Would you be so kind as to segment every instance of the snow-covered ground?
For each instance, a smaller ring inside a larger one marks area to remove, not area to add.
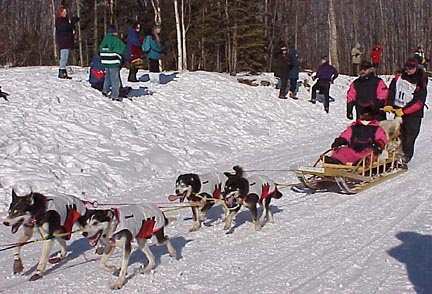
[[[166,203],[168,195],[173,193],[176,176],[186,172],[225,171],[238,164],[249,170],[268,170],[260,172],[282,183],[292,183],[296,180],[288,170],[314,161],[346,126],[344,97],[351,78],[341,76],[332,87],[331,94],[336,100],[330,107],[330,115],[324,112],[321,104],[313,105],[308,102],[309,94],[302,88],[297,101],[277,99],[277,91],[270,87],[250,87],[225,74],[198,72],[180,74],[177,80],[166,85],[160,85],[148,82],[131,85],[137,95],[145,91],[138,88],[146,86],[155,93],[150,96],[135,97],[122,103],[110,101],[88,86],[86,71],[75,68],[74,80],[66,81],[56,79],[56,68],[34,67],[0,70],[0,83],[3,90],[10,93],[9,103],[0,99],[0,215],[6,215],[12,185],[21,182],[31,183],[35,190],[48,193],[54,191],[109,203]],[[213,208],[209,215],[211,225],[193,233],[188,232],[191,222],[189,209],[170,212],[169,216],[178,218],[167,230],[181,258],[176,260],[169,257],[164,247],[151,246],[159,264],[151,274],[133,274],[145,257],[140,251],[133,253],[129,268],[130,279],[120,292],[129,293],[432,293],[432,222],[431,139],[432,118],[428,110],[416,146],[416,153],[408,172],[379,186],[353,196],[332,193],[300,194],[284,189],[282,199],[272,202],[276,223],[267,225],[256,233],[250,223],[250,215],[246,209],[237,215],[234,233],[227,235],[222,229],[221,208]],[[0,252],[0,293],[108,293],[115,277],[98,268],[99,257],[78,234],[69,244],[69,257],[62,263],[49,267],[44,278],[35,282],[27,281],[35,269],[40,252],[40,243],[25,246],[23,250],[25,273],[19,276],[12,276],[12,251]],[[0,244],[16,241],[7,227],[0,226]],[[120,256],[118,251],[112,259],[118,263]],[[124,81],[127,73],[122,71]]]

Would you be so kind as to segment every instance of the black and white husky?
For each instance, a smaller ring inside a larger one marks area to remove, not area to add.
[[[85,214],[86,210],[85,203],[76,197],[67,195],[47,196],[37,193],[31,191],[22,196],[18,196],[13,188],[12,193],[12,201],[9,208],[8,214],[2,223],[7,226],[11,226],[11,231],[14,235],[22,225],[22,234],[17,243],[24,243],[31,239],[36,228],[44,240],[43,247],[36,273],[31,276],[30,280],[33,281],[41,278],[47,266],[47,262],[56,263],[63,259],[67,255],[66,240],[70,239],[73,226],[77,221],[80,216]],[[24,268],[20,254],[22,245],[15,248],[13,273],[21,273]],[[50,253],[55,239],[60,245],[61,249],[58,255],[50,258]]]
[[[225,204],[228,208],[229,212],[225,220],[225,224],[224,229],[227,230],[231,228],[232,222],[235,216],[240,209],[242,205],[247,207],[250,211],[252,215],[252,220],[256,230],[260,230],[266,221],[274,222],[273,215],[270,208],[270,203],[272,198],[278,199],[282,197],[282,193],[277,188],[274,182],[266,176],[255,176],[245,177],[242,168],[236,165],[234,168],[235,173],[233,174],[226,172],[227,180],[224,187],[223,193]],[[263,207],[263,211],[260,219],[258,219],[258,215],[257,204]]]
[[[101,260],[101,265],[104,269],[114,273],[119,271],[119,277],[111,288],[115,289],[119,289],[124,285],[128,266],[129,258],[132,248],[131,244],[134,238],[136,240],[139,248],[146,256],[148,260],[147,266],[142,268],[143,273],[151,271],[156,266],[155,259],[147,243],[147,239],[150,239],[154,234],[159,244],[166,244],[170,256],[176,257],[176,251],[168,237],[164,235],[164,227],[168,224],[168,220],[160,209],[152,205],[129,205],[117,208],[102,210],[89,210],[79,221],[83,234],[88,240],[91,246],[95,246],[100,242],[104,250]],[[113,253],[116,247],[120,247],[123,251],[123,255],[120,269],[112,265],[108,265],[108,259]]]
[[[222,190],[226,179],[224,175],[220,173],[210,173],[201,175],[190,173],[192,174],[183,174],[177,177],[176,183],[175,196],[182,202],[186,199],[192,204],[193,224],[190,231],[198,231],[206,217],[208,210],[215,204],[223,204],[222,195]]]

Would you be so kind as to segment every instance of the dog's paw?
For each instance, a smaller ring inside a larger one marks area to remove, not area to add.
[[[176,258],[177,260],[177,252],[169,252],[169,256],[173,258]]]
[[[30,281],[34,281],[38,280],[42,278],[42,275],[39,273],[35,273],[37,274],[32,275],[29,280]]]
[[[145,266],[141,266],[139,272],[142,274],[147,274],[149,273],[154,269],[155,265],[156,264],[148,264],[148,265],[144,267]]]
[[[256,223],[255,222],[254,227],[256,231],[260,231],[262,229],[262,225],[260,223]]]
[[[48,259],[49,263],[54,264],[58,263],[64,259],[64,257],[62,256],[54,256]]]
[[[102,247],[98,247],[95,252],[97,255],[102,255],[104,253],[105,249],[105,247],[101,246]]]
[[[199,230],[200,228],[200,226],[195,225],[193,226],[189,229],[189,232],[194,232]]]
[[[117,280],[112,286],[111,284],[111,289],[114,290],[118,290],[122,288],[124,284],[124,281],[121,280]]]
[[[24,267],[21,259],[19,258],[20,259],[16,259],[14,260],[13,269],[13,274],[15,274],[22,273],[24,269]]]
[[[116,266],[110,265],[103,265],[102,268],[106,271],[112,273],[118,272],[119,270]]]

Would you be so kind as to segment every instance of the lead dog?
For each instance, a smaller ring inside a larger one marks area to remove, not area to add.
[[[147,243],[147,239],[150,239],[154,234],[159,244],[166,244],[170,257],[176,257],[176,251],[168,237],[164,235],[164,227],[168,224],[168,220],[160,209],[152,205],[129,205],[118,208],[103,210],[88,210],[86,214],[79,219],[79,222],[84,235],[88,240],[91,246],[96,246],[100,241],[104,247],[104,251],[101,260],[101,266],[106,270],[113,273],[119,271],[116,267],[107,263],[109,258],[113,253],[116,247],[121,247],[123,252],[122,260],[118,278],[111,288],[114,289],[119,289],[124,285],[126,276],[130,253],[132,248],[131,243],[133,239],[136,239],[139,248],[146,256],[148,260],[148,264],[141,272],[149,272],[156,266],[155,259]]]
[[[223,204],[222,196],[221,193],[226,179],[223,174],[215,173],[210,173],[201,175],[190,173],[192,174],[181,174],[176,181],[175,197],[182,202],[186,199],[192,204],[193,224],[190,231],[197,231],[201,227],[202,223],[206,217],[208,210],[215,204]]]
[[[282,193],[277,188],[274,182],[267,177],[263,176],[252,176],[245,178],[242,167],[236,166],[233,168],[236,173],[232,174],[227,172],[225,174],[228,179],[225,184],[223,194],[225,203],[228,208],[229,212],[225,220],[224,230],[230,229],[233,220],[235,216],[241,208],[242,205],[246,206],[250,211],[252,215],[252,220],[256,230],[260,230],[266,220],[267,221],[274,222],[273,215],[270,208],[270,203],[272,198],[278,199],[282,197]],[[263,211],[260,220],[258,217],[257,204],[263,207]]]
[[[11,226],[11,231],[14,235],[22,225],[23,233],[19,238],[18,243],[24,243],[31,239],[36,228],[37,228],[42,238],[47,240],[43,241],[43,247],[36,273],[31,276],[30,282],[41,278],[46,268],[47,262],[53,263],[57,263],[65,257],[67,252],[66,245],[66,240],[70,240],[73,225],[75,224],[80,216],[85,214],[86,210],[85,204],[78,197],[62,195],[56,196],[46,196],[40,193],[30,192],[25,195],[18,196],[13,188],[12,193],[12,199],[7,216],[2,223],[7,226]],[[14,274],[22,272],[24,268],[20,254],[22,246],[17,246],[15,250],[13,270]],[[59,255],[49,258],[54,239],[60,244],[61,248]]]

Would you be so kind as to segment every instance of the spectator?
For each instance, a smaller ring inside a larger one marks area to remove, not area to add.
[[[291,45],[289,50],[288,52],[288,56],[289,62],[291,66],[289,72],[288,71],[289,85],[289,97],[293,99],[298,99],[296,95],[297,95],[297,82],[299,78],[300,65],[299,58],[298,50],[294,47],[296,46]]]
[[[318,68],[314,79],[318,79],[312,88],[312,93],[310,102],[314,104],[316,103],[316,91],[319,90],[323,94],[325,98],[324,103],[324,109],[328,114],[329,110],[329,101],[330,97],[329,96],[330,86],[338,76],[338,72],[333,66],[329,64],[328,56],[323,56],[321,60],[321,64]]]
[[[114,26],[110,26],[107,31],[107,33],[101,43],[99,49],[100,54],[101,58],[101,62],[105,68],[105,78],[102,93],[107,96],[110,91],[111,91],[110,97],[115,101],[122,101],[122,97],[119,97],[119,93],[121,85],[120,70],[122,62],[123,56],[122,56],[125,52],[126,46],[123,42],[118,36],[117,30]]]
[[[161,54],[165,53],[165,49],[160,39],[160,33],[161,29],[160,26],[155,25],[152,30],[152,34],[146,36],[143,44],[142,48],[147,57],[149,65],[149,71],[155,73],[160,73],[159,61],[161,57]]]
[[[420,68],[426,70],[427,70],[427,63],[428,61],[426,57],[422,46],[418,46],[415,52],[414,53],[414,58],[416,58]]]
[[[407,163],[412,159],[414,152],[414,144],[419,133],[423,116],[427,93],[427,88],[428,78],[424,70],[418,67],[418,63],[416,58],[409,58],[404,65],[404,70],[400,76],[396,75],[392,81],[389,88],[389,95],[388,104],[390,105],[385,107],[395,108],[395,114],[402,117],[401,135],[402,143],[402,149],[404,154],[403,165],[407,168]]]
[[[363,61],[360,66],[359,77],[352,82],[347,93],[347,119],[353,119],[353,109],[355,106],[357,120],[359,118],[366,108],[373,108],[376,115],[373,119],[382,120],[386,119],[385,112],[378,110],[385,106],[388,94],[388,89],[383,80],[375,75],[373,65],[367,61]]]
[[[375,69],[378,70],[380,63],[383,50],[382,46],[377,43],[376,43],[372,49],[370,55],[372,63]]]
[[[362,52],[360,49],[360,44],[357,42],[355,46],[353,47],[351,52],[352,62],[352,74],[353,76],[357,76],[359,72],[359,68],[361,61],[362,58],[361,57],[363,53]]]
[[[138,82],[136,75],[137,75],[138,69],[143,68],[144,63],[142,57],[142,52],[141,47],[143,41],[139,33],[141,28],[140,23],[136,22],[128,29],[127,42],[128,53],[127,56],[127,60],[129,64],[129,71],[128,82]]]
[[[289,73],[292,67],[290,61],[288,54],[288,49],[285,45],[280,48],[280,52],[275,60],[274,70],[275,76],[279,78],[279,83],[278,81],[280,91],[279,94],[279,98],[284,99],[288,98],[286,96],[289,89]]]
[[[58,77],[62,79],[72,79],[68,76],[66,68],[68,61],[70,51],[74,46],[74,28],[75,24],[79,21],[79,17],[73,17],[71,21],[67,16],[67,10],[64,6],[60,6],[57,12],[55,22],[55,35],[56,43],[60,51],[59,72]]]

